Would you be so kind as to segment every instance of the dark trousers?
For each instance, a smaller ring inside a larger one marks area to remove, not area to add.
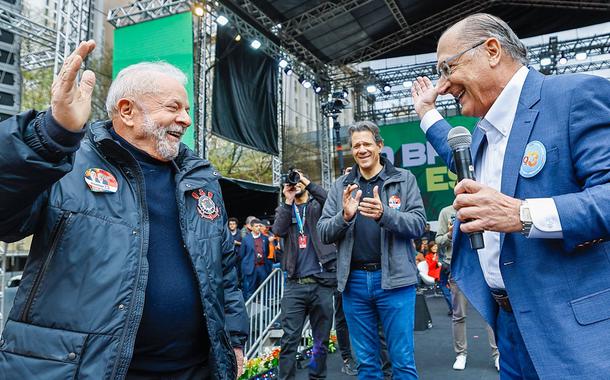
[[[449,287],[449,281],[450,271],[446,270],[443,268],[440,273],[439,286],[450,311],[453,310],[451,291]]]
[[[211,378],[208,367],[204,365],[205,366],[198,366],[175,372],[164,374],[157,374],[144,371],[139,371],[129,370],[125,380],[210,380]]]
[[[348,327],[343,309],[342,300],[342,293],[335,289],[334,299],[335,305],[335,312],[334,316],[335,320],[335,328],[337,337],[337,341],[339,349],[341,356],[344,361],[352,359],[351,346]]]
[[[243,291],[244,300],[247,301],[267,277],[269,273],[264,265],[259,266],[255,266],[253,273],[251,275],[243,276]]]
[[[308,284],[301,284],[289,279],[286,283],[283,297],[281,301],[281,325],[284,332],[280,344],[281,348],[279,360],[279,379],[283,380],[294,379],[296,371],[296,355],[306,317],[310,319],[314,339],[313,354],[309,366],[309,379],[325,379],[327,370],[326,362],[328,342],[332,325],[333,311],[333,288],[322,286],[316,283]]]
[[[500,380],[535,380],[539,379],[520,332],[515,318],[513,313],[500,309],[496,319],[496,338],[497,344],[500,354]]]

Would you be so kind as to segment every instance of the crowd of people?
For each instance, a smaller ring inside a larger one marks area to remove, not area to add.
[[[282,336],[279,369],[280,379],[294,379],[296,349],[306,316],[311,320],[314,342],[309,378],[326,378],[327,341],[334,317],[346,371],[363,379],[382,379],[386,368],[395,379],[418,379],[414,356],[414,314],[419,261],[427,263],[427,273],[444,292],[452,315],[456,370],[465,369],[467,357],[465,322],[466,299],[478,310],[489,325],[490,346],[502,379],[594,379],[610,374],[610,263],[608,259],[610,231],[610,82],[588,75],[545,76],[527,66],[527,49],[503,20],[488,14],[474,14],[456,23],[441,35],[437,49],[439,80],[435,85],[426,76],[413,83],[412,96],[425,136],[450,169],[456,169],[447,137],[451,127],[435,107],[437,95],[453,94],[464,115],[482,118],[472,134],[472,170],[478,180],[462,179],[455,187],[455,202],[441,212],[436,237],[426,226],[426,214],[415,176],[382,157],[383,140],[378,126],[369,121],[356,122],[347,129],[355,165],[325,190],[300,173],[299,183],[283,186],[283,202],[277,207],[273,224],[251,217],[242,235],[235,219],[228,220],[216,170],[179,141],[191,123],[185,74],[171,64],[144,62],[120,70],[106,97],[109,120],[88,124],[95,74],[86,70],[77,81],[80,66],[95,47],[94,41],[82,42],[66,60],[52,86],[50,109],[24,112],[0,123],[0,240],[15,241],[33,234],[33,243],[20,286],[0,341],[0,373],[8,379],[33,379],[43,372],[47,378],[152,380],[157,379],[236,379],[243,371],[243,349],[249,332],[244,297],[250,297],[278,261],[287,278],[281,313]],[[469,244],[468,234],[483,232],[484,247],[475,251]],[[596,263],[596,276],[590,276],[591,262]]]

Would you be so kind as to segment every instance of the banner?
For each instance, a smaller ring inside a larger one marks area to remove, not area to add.
[[[428,221],[437,221],[440,210],[453,202],[454,196],[453,190],[455,181],[457,177],[454,173],[450,172],[444,162],[426,139],[424,134],[420,127],[420,121],[379,126],[384,142],[384,148],[382,152],[397,167],[401,167],[409,170],[415,175],[423,199]],[[478,119],[464,116],[454,116],[445,119],[453,126],[463,126],[472,131]]]
[[[194,149],[194,112],[196,108],[194,103],[193,31],[192,12],[187,12],[178,14],[128,26],[116,29],[114,31],[113,79],[120,70],[130,65],[144,61],[163,61],[173,64],[184,72],[188,79],[186,88],[190,106],[190,115],[193,123],[187,130],[181,141],[191,148]]]

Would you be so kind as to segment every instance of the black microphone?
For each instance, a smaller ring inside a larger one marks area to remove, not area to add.
[[[447,141],[453,153],[454,162],[458,178],[458,182],[464,179],[469,179],[476,180],[471,154],[470,147],[472,140],[471,133],[465,127],[459,126],[450,130],[447,137]],[[480,249],[484,248],[483,232],[474,232],[469,234],[470,244],[473,249]]]

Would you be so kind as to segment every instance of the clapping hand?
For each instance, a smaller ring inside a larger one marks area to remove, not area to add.
[[[76,77],[85,58],[95,49],[95,42],[92,40],[81,43],[64,62],[61,69],[53,82],[51,90],[51,108],[54,119],[65,129],[72,132],[80,132],[90,117],[91,109],[91,98],[95,82],[95,74],[91,71],[87,70],[83,73],[79,84],[77,85]]]
[[[358,210],[358,206],[362,195],[362,191],[360,190],[357,191],[354,197],[352,197],[352,192],[358,188],[358,184],[350,184],[344,189],[343,194],[343,217],[346,222],[352,220]]]
[[[360,213],[364,216],[370,217],[375,220],[379,220],[383,214],[383,205],[380,199],[379,194],[379,186],[375,186],[373,189],[373,197],[371,198],[367,197],[363,198],[359,205],[358,209]]]

